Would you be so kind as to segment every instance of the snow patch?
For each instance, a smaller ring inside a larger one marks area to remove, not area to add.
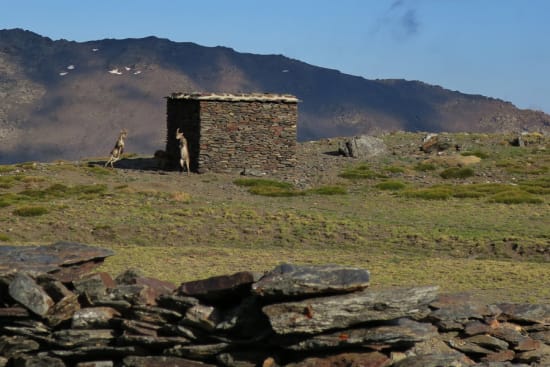
[[[114,69],[107,71],[111,74],[119,75],[123,75],[122,74],[121,70],[120,72],[118,68],[114,68]]]

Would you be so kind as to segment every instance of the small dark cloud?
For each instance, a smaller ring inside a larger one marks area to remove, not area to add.
[[[375,24],[371,29],[371,34],[375,34],[386,31],[390,33],[395,39],[403,41],[414,36],[419,32],[421,25],[417,12],[412,1],[400,0],[395,0],[391,4],[384,14],[378,18]]]

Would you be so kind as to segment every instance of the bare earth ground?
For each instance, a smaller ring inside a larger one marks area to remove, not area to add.
[[[396,133],[382,136],[387,148],[386,154],[362,160],[335,155],[340,138],[298,144],[298,165],[295,169],[272,173],[264,178],[292,183],[298,191],[328,186],[344,188],[347,194],[337,195],[310,194],[290,197],[269,197],[250,194],[247,188],[234,184],[239,174],[190,174],[156,170],[154,160],[148,157],[128,157],[116,164],[117,169],[104,169],[102,159],[79,162],[25,163],[0,171],[0,177],[19,176],[18,182],[0,188],[0,195],[21,194],[26,190],[44,190],[57,183],[70,187],[106,185],[100,193],[70,194],[22,199],[0,208],[0,244],[47,244],[60,240],[72,240],[113,249],[116,253],[102,268],[116,275],[129,267],[140,267],[147,275],[178,282],[246,270],[265,271],[282,262],[319,264],[338,263],[365,268],[372,272],[372,287],[436,284],[444,291],[469,291],[487,300],[550,302],[550,215],[547,189],[542,188],[538,203],[504,204],[480,198],[448,198],[444,200],[429,200],[405,197],[394,191],[376,189],[376,185],[389,180],[402,182],[409,188],[429,188],[436,184],[467,185],[478,183],[516,184],[525,180],[548,180],[550,163],[546,141],[522,148],[508,146],[508,137],[462,134],[451,137],[467,151],[481,151],[488,155],[473,167],[476,174],[466,179],[443,180],[438,174],[462,156],[456,152],[429,155],[418,151],[421,134]],[[379,176],[361,180],[341,178],[342,171],[364,164]],[[29,217],[15,214],[17,208],[40,205],[48,210],[46,214]],[[419,162],[435,164],[435,171],[422,171],[414,168]]]

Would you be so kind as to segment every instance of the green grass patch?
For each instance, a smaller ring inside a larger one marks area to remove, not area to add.
[[[23,217],[29,217],[40,216],[48,213],[50,211],[46,208],[41,206],[26,206],[15,209],[12,214]]]
[[[405,172],[405,169],[403,167],[397,166],[387,166],[383,168],[383,171],[386,172],[394,174],[403,173]]]
[[[539,179],[522,181],[519,183],[519,187],[523,190],[532,194],[545,195],[550,194],[550,177],[544,177]]]
[[[85,168],[88,170],[86,171],[96,176],[102,177],[112,175],[114,174],[114,170],[105,167],[97,166],[89,166]]]
[[[384,176],[377,173],[373,171],[365,164],[360,164],[360,165],[353,167],[346,168],[343,172],[339,174],[340,177],[353,180],[368,179],[372,179],[379,178]]]
[[[379,189],[384,190],[396,191],[405,189],[406,185],[406,184],[400,181],[390,180],[379,183],[375,186]]]
[[[235,185],[241,186],[248,187],[248,191],[253,194],[258,195],[276,197],[289,197],[294,196],[305,195],[305,192],[299,191],[294,189],[292,184],[273,180],[265,179],[247,178],[242,179],[238,179],[233,181]]]
[[[532,204],[540,204],[544,202],[542,199],[534,195],[524,191],[515,189],[515,190],[504,191],[491,196],[488,199],[489,202],[497,203],[510,204],[521,204],[525,203]]]
[[[414,166],[414,168],[415,170],[423,172],[429,171],[433,171],[437,169],[436,165],[435,165],[432,163],[419,163]]]
[[[11,239],[8,235],[1,233],[0,234],[0,241],[3,242],[7,242],[11,241]]]
[[[474,171],[472,168],[466,167],[451,167],[446,169],[440,173],[440,176],[445,179],[462,179],[470,177],[474,175]]]
[[[283,189],[291,189],[294,187],[290,183],[273,180],[266,179],[248,178],[244,178],[242,179],[238,179],[233,181],[236,185],[240,186],[249,187],[275,187]]]
[[[324,186],[320,187],[308,190],[307,193],[321,195],[344,195],[348,193],[346,188],[345,188],[341,186]]]
[[[404,190],[400,193],[403,197],[420,199],[431,200],[445,200],[451,198],[453,194],[453,190],[451,188],[443,186],[435,186],[428,188],[410,189]]]

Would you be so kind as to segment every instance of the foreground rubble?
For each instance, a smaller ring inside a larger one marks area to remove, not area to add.
[[[302,266],[283,264],[264,274],[241,272],[176,285],[140,275],[139,271],[129,270],[114,279],[108,274],[92,271],[111,252],[75,243],[58,243],[50,246],[31,248],[13,248],[0,264],[0,366],[154,367],[159,366],[271,366],[361,366],[376,367],[483,366],[492,367],[525,366],[550,366],[550,306],[530,304],[483,304],[465,294],[441,295],[434,286],[369,290],[370,275],[367,270],[334,265]]]

